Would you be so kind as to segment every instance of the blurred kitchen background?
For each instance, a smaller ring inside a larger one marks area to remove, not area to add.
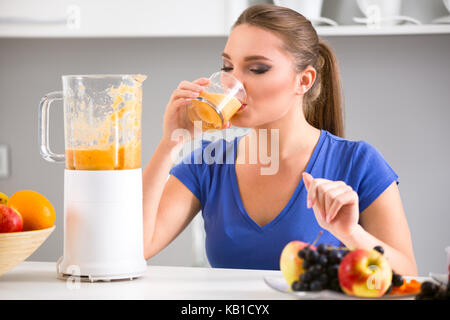
[[[100,74],[139,73],[149,75],[143,87],[143,134],[142,167],[149,161],[162,135],[162,119],[169,97],[180,81],[207,76],[221,68],[221,55],[232,22],[247,5],[272,2],[268,1],[216,0],[165,1],[145,0],[70,0],[12,1],[0,0],[0,191],[9,195],[21,189],[33,189],[45,195],[53,204],[57,212],[55,233],[27,260],[56,261],[63,254],[63,165],[52,164],[40,158],[38,141],[38,105],[40,98],[49,92],[62,90],[61,74]],[[402,0],[399,24],[380,24],[363,13],[357,0],[324,0],[320,16],[328,19],[316,19],[318,34],[335,49],[341,72],[345,108],[346,138],[366,141],[377,147],[399,176],[401,196],[410,228],[420,276],[431,272],[446,273],[445,247],[450,245],[450,211],[448,201],[450,174],[450,10],[449,0]],[[148,264],[186,266],[207,265],[203,249],[202,221],[199,215],[178,238],[161,253],[149,260]],[[64,146],[62,105],[56,102],[51,109],[50,124],[50,142],[54,152],[62,153]],[[361,22],[355,22],[354,17],[366,18]],[[243,133],[232,127],[230,133]]]

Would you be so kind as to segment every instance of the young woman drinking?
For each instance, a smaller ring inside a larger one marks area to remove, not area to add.
[[[207,257],[212,267],[266,269],[279,269],[279,259],[283,247],[293,239],[311,243],[323,231],[319,243],[365,249],[381,246],[394,271],[403,275],[416,275],[417,271],[409,230],[398,188],[398,176],[375,148],[366,142],[343,139],[344,130],[338,67],[334,53],[318,36],[310,21],[295,11],[271,5],[256,5],[245,10],[235,23],[222,54],[223,70],[230,73],[243,83],[247,96],[242,109],[230,120],[234,126],[249,128],[255,132],[276,132],[277,143],[272,143],[275,136],[269,133],[263,139],[261,134],[241,136],[230,142],[224,139],[214,142],[202,141],[202,147],[196,150],[185,160],[173,167],[172,153],[183,144],[172,139],[172,131],[182,128],[192,131],[193,127],[186,115],[186,107],[209,82],[205,77],[192,82],[182,81],[172,95],[165,111],[163,137],[144,172],[144,238],[146,258],[150,258],[164,248],[187,226],[201,209],[205,224]],[[247,163],[252,151],[258,154],[262,147],[277,155],[277,171],[272,174],[261,174],[261,169],[268,166],[259,159],[254,163]],[[227,151],[234,154],[236,162],[200,163],[193,161],[213,146],[218,147],[214,157],[219,160]]]

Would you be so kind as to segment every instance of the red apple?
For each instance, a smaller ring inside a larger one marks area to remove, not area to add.
[[[16,210],[15,209],[2,204],[0,204],[0,233],[13,232],[19,232],[23,230],[23,220],[21,214]]]
[[[299,276],[304,272],[303,266],[302,268],[303,260],[298,256],[298,252],[310,244],[300,241],[296,240],[288,243],[284,248],[281,254],[280,261],[280,268],[283,275],[287,283],[291,286],[293,282],[299,280]],[[315,250],[315,246],[309,246],[314,250]]]
[[[339,283],[342,290],[347,294],[360,297],[380,297],[387,291],[391,284],[392,278],[392,270],[387,260],[382,254],[375,250],[369,250],[357,249],[347,254],[340,263],[338,274]]]

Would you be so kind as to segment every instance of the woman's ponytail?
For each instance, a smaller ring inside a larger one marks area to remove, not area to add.
[[[304,96],[303,103],[303,110],[305,118],[311,125],[319,129],[324,129],[337,136],[344,137],[343,108],[341,98],[341,92],[338,65],[334,54],[330,47],[320,39],[310,21],[296,11],[283,7],[267,4],[251,6],[241,14],[234,25],[247,24],[260,27],[280,35],[284,42],[284,47],[294,58],[296,71],[301,73],[309,64],[317,70],[317,77],[314,84]]]
[[[337,61],[335,55],[329,46],[321,40],[319,40],[319,50],[317,61],[315,67],[317,71],[317,76],[314,84],[310,90],[305,94],[303,104],[303,109],[306,120],[315,127],[326,130],[335,135],[340,137],[344,137],[343,107],[342,101],[340,79]]]

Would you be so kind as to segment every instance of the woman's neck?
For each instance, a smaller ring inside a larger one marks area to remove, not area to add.
[[[256,147],[256,151],[260,154],[260,148],[267,150],[267,155],[271,155],[278,154],[279,160],[281,162],[304,155],[311,153],[317,143],[320,136],[320,130],[314,127],[307,122],[303,115],[302,106],[297,105],[289,110],[283,117],[273,122],[253,128],[256,137],[253,142]]]

